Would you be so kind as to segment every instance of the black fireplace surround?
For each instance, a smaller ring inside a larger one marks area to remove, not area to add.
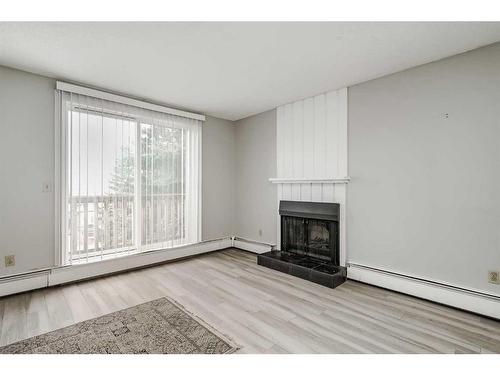
[[[340,266],[339,235],[340,207],[338,203],[327,203],[292,201],[280,201],[279,211],[281,224],[281,251],[274,250],[258,256],[258,264],[326,286],[333,288],[343,283],[346,279],[347,271],[345,267]]]

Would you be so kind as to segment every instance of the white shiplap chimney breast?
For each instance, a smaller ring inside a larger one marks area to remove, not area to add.
[[[340,264],[345,266],[346,254],[346,190],[349,179],[348,172],[347,134],[348,118],[347,88],[329,92],[277,107],[277,176],[269,181],[278,184],[278,200],[289,200],[339,203],[341,207],[340,224]],[[278,217],[277,230],[277,243],[280,248],[280,221]]]

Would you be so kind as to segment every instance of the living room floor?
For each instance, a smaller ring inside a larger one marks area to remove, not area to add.
[[[349,280],[336,289],[331,289],[285,274],[258,266],[255,255],[236,249],[229,249],[162,265],[78,283],[0,298],[0,346],[7,344],[165,296],[171,297],[241,346],[239,353],[489,353],[500,353],[500,322],[433,303]]]

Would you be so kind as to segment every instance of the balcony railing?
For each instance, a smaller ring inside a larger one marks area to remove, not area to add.
[[[185,205],[185,194],[156,194],[142,197],[141,204],[140,222],[136,223],[137,219],[135,213],[136,208],[135,197],[131,195],[81,196],[74,196],[68,201],[67,256],[69,262],[86,258],[143,249],[150,249],[156,247],[171,247],[182,243],[186,233],[184,217]],[[139,226],[142,234],[139,241],[135,238]]]

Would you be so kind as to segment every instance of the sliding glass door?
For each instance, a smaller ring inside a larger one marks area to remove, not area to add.
[[[61,147],[61,237],[61,261],[64,265],[101,260],[143,251],[169,248],[199,241],[198,215],[199,207],[199,145],[200,121],[170,115],[70,93],[59,92]]]

